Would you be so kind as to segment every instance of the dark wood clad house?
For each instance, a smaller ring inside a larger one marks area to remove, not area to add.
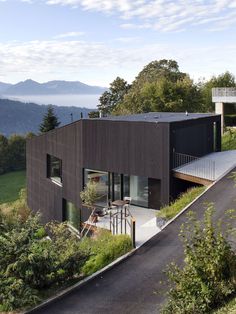
[[[98,192],[100,196],[97,206],[106,206],[108,200],[121,199],[126,196],[131,196],[133,205],[155,209],[167,204],[181,192],[188,187],[190,183],[173,177],[172,173],[173,156],[176,152],[199,157],[221,149],[221,120],[220,115],[205,114],[165,113],[149,113],[127,116],[118,116],[96,119],[83,119],[41,135],[32,138],[27,141],[27,182],[28,204],[33,211],[40,211],[44,222],[54,219],[61,221],[71,219],[70,215],[77,212],[80,221],[85,221],[89,214],[86,209],[81,209],[80,192],[88,180],[92,179],[98,182]]]

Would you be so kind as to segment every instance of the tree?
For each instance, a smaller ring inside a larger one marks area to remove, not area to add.
[[[99,118],[99,112],[97,111],[90,111],[88,114],[88,115],[90,119],[95,118]]]
[[[128,91],[130,87],[130,85],[123,79],[119,77],[117,77],[110,85],[109,91],[105,91],[99,99],[100,104],[97,106],[100,111],[104,114],[110,114],[115,108],[118,105],[123,101],[125,95]]]
[[[235,78],[233,74],[227,71],[226,72],[221,74],[217,76],[213,76],[210,80],[201,83],[201,91],[203,99],[203,111],[214,111],[214,104],[212,101],[212,88],[217,87],[236,87],[236,85]]]
[[[161,60],[159,61],[154,61],[147,65],[139,74],[133,83],[131,88],[125,96],[123,102],[118,105],[115,109],[115,114],[123,114],[127,112],[128,114],[156,111],[179,112],[184,111],[194,112],[201,111],[202,103],[202,99],[199,87],[192,81],[188,75],[179,71],[177,62],[170,60]]]
[[[17,170],[21,170],[26,168],[26,142],[25,137],[20,136],[15,134],[10,137],[8,141],[8,170],[11,171]]]
[[[56,128],[60,125],[60,121],[59,123],[57,116],[54,114],[54,110],[52,106],[50,105],[49,105],[46,113],[43,118],[43,120],[39,128],[40,132],[43,133],[47,132]]]
[[[5,173],[8,169],[8,150],[9,152],[8,143],[8,139],[4,136],[1,133],[0,136],[0,174],[1,174]]]

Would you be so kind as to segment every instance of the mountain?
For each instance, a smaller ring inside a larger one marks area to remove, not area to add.
[[[5,99],[0,99],[0,134],[7,136],[15,133],[20,134],[24,134],[30,132],[38,133],[39,127],[42,121],[43,117],[47,110],[47,106],[43,105],[39,105],[32,103],[22,103],[22,102]],[[60,126],[62,126],[71,122],[71,113],[73,117],[73,121],[80,119],[82,112],[84,117],[88,117],[88,114],[91,110],[85,108],[73,107],[53,106],[54,111],[58,118],[61,123]]]
[[[30,79],[20,82],[16,84],[12,84],[0,83],[0,93],[4,95],[41,95],[64,94],[101,94],[107,89],[102,87],[96,86],[91,86],[78,81],[61,81],[57,80],[44,83],[39,83]]]
[[[4,83],[0,82],[0,93],[4,92],[5,90],[9,88],[12,84]]]

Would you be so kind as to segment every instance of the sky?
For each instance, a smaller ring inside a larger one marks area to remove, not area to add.
[[[59,80],[80,81],[91,85],[108,86],[118,75],[131,83],[140,71],[151,61],[163,59],[173,59],[177,61],[181,71],[186,72],[196,81],[200,78],[209,78],[213,75],[217,75],[227,70],[236,75],[236,0],[178,0],[174,1],[164,0],[0,0],[0,81],[14,83],[28,79],[44,82],[51,80]]]

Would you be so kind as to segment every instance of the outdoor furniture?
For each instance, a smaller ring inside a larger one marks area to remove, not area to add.
[[[130,197],[126,197],[128,196],[124,197],[124,202],[125,200],[126,204],[131,204],[132,198]]]

